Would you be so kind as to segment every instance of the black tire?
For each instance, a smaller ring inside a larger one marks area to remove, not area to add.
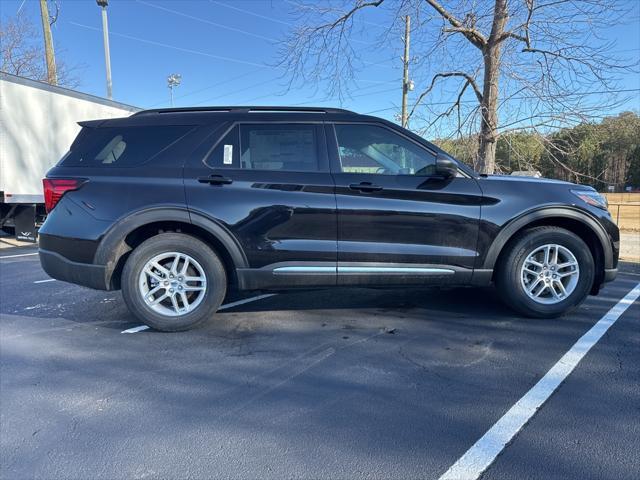
[[[580,304],[588,294],[592,287],[595,273],[595,266],[593,257],[586,243],[572,232],[558,227],[544,226],[531,228],[519,234],[509,242],[504,253],[499,262],[496,273],[495,282],[499,293],[505,303],[517,312],[526,316],[537,318],[555,318],[568,312]],[[542,304],[530,298],[525,291],[520,278],[522,267],[528,254],[536,248],[548,244],[556,244],[567,248],[574,256],[579,268],[579,274],[578,281],[573,291],[564,299],[554,304]]]
[[[189,235],[177,233],[162,233],[150,238],[137,247],[129,256],[123,269],[121,285],[124,299],[130,311],[140,320],[153,329],[166,332],[184,331],[196,327],[214,316],[225,296],[227,285],[227,277],[223,264],[216,253],[205,243]],[[146,263],[154,257],[165,252],[177,252],[189,255],[201,265],[206,278],[206,287],[202,301],[191,311],[179,316],[166,316],[155,311],[144,302],[143,295],[138,286],[140,275]]]

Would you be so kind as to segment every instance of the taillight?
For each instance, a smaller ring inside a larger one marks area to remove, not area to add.
[[[43,180],[45,207],[48,214],[56,205],[66,192],[79,189],[86,181],[86,179],[70,178],[45,178]]]

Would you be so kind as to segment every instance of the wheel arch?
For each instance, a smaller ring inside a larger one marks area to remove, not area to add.
[[[191,235],[205,242],[219,254],[226,269],[230,284],[236,284],[236,268],[246,268],[248,263],[241,246],[232,233],[220,223],[201,214],[189,211],[185,208],[175,207],[158,207],[133,213],[115,224],[103,237],[94,257],[94,263],[106,266],[106,283],[110,289],[120,289],[120,276],[127,258],[131,251],[145,240],[161,232],[174,231]]]
[[[562,208],[546,208],[526,213],[513,220],[502,229],[494,240],[485,258],[483,269],[493,270],[495,273],[495,268],[506,251],[506,246],[516,235],[526,229],[538,226],[555,226],[566,229],[579,236],[588,246],[594,259],[596,270],[592,292],[596,294],[604,279],[604,270],[613,266],[613,258],[608,235],[598,222],[586,214],[576,209],[564,207]]]

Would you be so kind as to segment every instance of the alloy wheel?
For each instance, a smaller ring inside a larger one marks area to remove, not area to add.
[[[206,276],[203,268],[194,258],[186,254],[178,252],[166,252],[153,257],[145,264],[140,274],[138,284],[139,292],[147,306],[157,313],[166,316],[182,316],[196,309],[204,299],[207,288]]]
[[[520,272],[521,285],[529,298],[540,304],[556,304],[564,300],[572,294],[578,283],[580,273],[578,262],[572,252],[564,246],[556,244],[548,244],[537,247],[527,255]]]

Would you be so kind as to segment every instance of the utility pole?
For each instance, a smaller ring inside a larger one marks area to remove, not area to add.
[[[112,83],[111,72],[110,55],[109,40],[108,25],[107,12],[106,8],[108,5],[108,0],[96,0],[102,11],[102,16],[103,38],[105,59],[106,73],[107,98],[112,99]]]
[[[43,30],[45,49],[45,56],[47,71],[47,82],[53,85],[57,85],[57,75],[54,50],[52,38],[50,20],[47,2],[47,0],[40,0],[40,7]]]
[[[403,59],[402,101],[401,120],[401,124],[403,128],[407,128],[408,123],[407,100],[408,91],[413,90],[413,85],[409,78],[409,60],[410,38],[410,18],[407,14],[405,18],[404,52]]]

